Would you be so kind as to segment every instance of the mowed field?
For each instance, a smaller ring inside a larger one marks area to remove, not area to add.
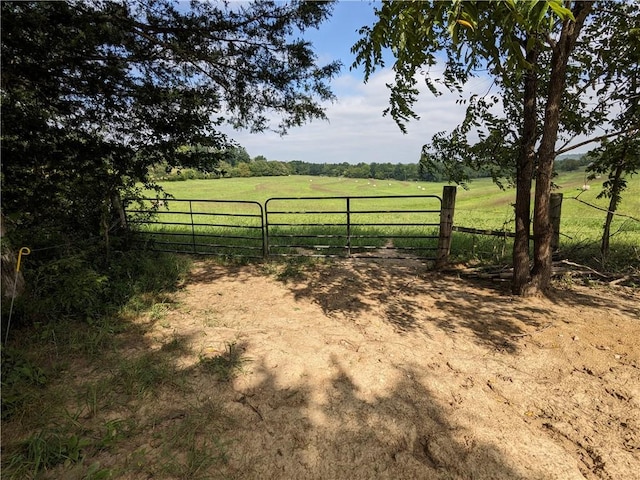
[[[212,180],[194,180],[179,182],[166,182],[161,185],[169,193],[178,199],[217,199],[265,202],[268,198],[279,197],[378,196],[393,195],[441,195],[445,184],[428,182],[356,179],[328,177],[291,176],[281,177],[236,178]],[[561,243],[563,249],[586,250],[591,254],[598,245],[606,215],[608,199],[597,199],[604,179],[588,181],[589,189],[584,192],[585,172],[572,172],[560,175],[554,179],[558,191],[564,194],[561,225]],[[479,179],[470,183],[468,190],[458,187],[454,220],[454,225],[477,228],[510,231],[514,231],[514,215],[515,189],[500,190],[490,179]],[[640,211],[640,177],[630,178],[618,212],[625,216],[617,216],[612,226],[612,249],[622,249],[625,255],[634,255],[638,262],[640,239]],[[495,238],[475,236],[471,242],[468,235],[457,234],[452,247],[455,256],[457,250],[456,243],[468,250],[470,241],[479,256],[493,255],[497,257],[509,251],[509,244],[498,246]],[[414,205],[419,205],[422,200],[416,199]]]

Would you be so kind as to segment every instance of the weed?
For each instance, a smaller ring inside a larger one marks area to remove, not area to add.
[[[286,283],[291,280],[298,280],[304,278],[307,269],[321,261],[320,259],[303,257],[293,257],[278,261],[272,261],[264,263],[261,268],[264,274],[273,276],[279,281]]]
[[[85,324],[78,324],[73,329],[65,330],[66,325],[61,325],[56,328],[56,338],[62,341],[71,352],[85,354],[93,358],[98,355],[104,354],[104,351],[113,346],[116,335],[123,332],[125,328],[124,324],[110,317],[102,317],[104,318],[89,321]]]
[[[166,317],[168,312],[170,308],[169,303],[155,303],[152,307],[149,315],[151,320],[155,321],[162,320]]]
[[[89,418],[97,417],[101,411],[109,408],[113,401],[116,394],[113,388],[114,379],[109,376],[92,382],[88,381],[79,388],[78,400],[84,410]]]
[[[25,274],[31,287],[30,292],[30,301],[23,303],[24,313],[31,317],[45,318],[49,320],[55,320],[61,317],[80,319],[96,318],[105,312],[106,296],[109,285],[109,278],[92,265],[85,255],[75,255],[68,257],[54,260],[39,266]]]
[[[289,281],[302,279],[304,276],[306,264],[302,262],[298,261],[288,261],[285,265],[283,270],[276,276],[277,280],[286,283]]]
[[[187,354],[191,352],[191,349],[188,344],[184,336],[173,335],[170,341],[162,345],[160,351],[163,352],[168,353]]]
[[[99,462],[94,462],[96,463],[91,464],[84,475],[82,480],[104,480],[109,479],[113,477],[113,472],[109,469],[102,469]]]
[[[101,438],[97,446],[101,449],[109,449],[116,446],[122,439],[130,437],[135,432],[134,424],[132,419],[112,419],[104,422],[101,429]]]
[[[21,411],[24,405],[30,403],[33,397],[37,395],[37,391],[47,383],[47,377],[43,369],[37,366],[31,361],[21,352],[17,350],[4,347],[1,351],[2,399],[2,420],[7,419],[13,416],[16,412]]]
[[[230,381],[241,371],[244,364],[250,360],[243,356],[244,349],[235,343],[227,343],[225,352],[213,357],[200,357],[200,365],[205,372],[215,375],[221,381]]]
[[[149,463],[147,448],[140,447],[130,454],[128,461],[128,467],[135,471],[140,472],[144,472]],[[147,478],[151,478],[153,477],[148,475]]]
[[[17,478],[23,475],[29,475],[34,477],[41,471],[63,463],[68,465],[77,463],[82,460],[83,449],[91,443],[86,439],[82,438],[75,434],[65,434],[58,432],[48,432],[41,430],[31,436],[21,444],[19,450],[12,455],[9,464],[9,471]]]
[[[214,327],[219,326],[220,322],[217,316],[217,311],[214,309],[207,309],[202,312],[202,316],[204,317],[203,322],[203,326],[208,327]]]
[[[184,455],[175,456],[176,445],[172,445],[171,454],[166,456],[171,459],[162,466],[164,471],[174,477],[187,480],[210,478],[208,470],[211,467],[226,460],[224,446],[218,441],[202,438],[191,431],[186,437],[181,440],[182,444],[180,450],[185,451]]]
[[[163,472],[176,478],[187,479],[209,478],[209,469],[213,466],[226,460],[226,445],[213,433],[220,419],[220,408],[208,409],[206,404],[199,407],[195,405],[190,408],[191,413],[181,418],[167,430],[163,432],[163,457],[171,459],[162,465]]]
[[[172,383],[175,371],[164,356],[153,353],[146,353],[137,358],[131,359],[126,359],[121,362],[116,381],[125,394],[140,397],[154,391],[160,386]]]

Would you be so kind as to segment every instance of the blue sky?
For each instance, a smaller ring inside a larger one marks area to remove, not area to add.
[[[245,147],[251,157],[262,155],[268,159],[284,161],[299,160],[316,163],[365,162],[418,163],[422,145],[428,142],[435,133],[443,130],[450,131],[464,118],[464,108],[454,102],[458,95],[446,94],[436,98],[425,87],[416,108],[421,120],[409,122],[407,134],[403,134],[392,119],[382,115],[384,109],[388,107],[389,93],[385,84],[392,81],[393,75],[390,68],[383,69],[374,74],[365,85],[361,70],[349,70],[355,56],[349,51],[359,37],[357,32],[363,25],[371,25],[375,22],[374,3],[369,1],[341,1],[335,5],[332,17],[316,31],[307,31],[302,37],[312,42],[321,65],[339,59],[343,64],[342,72],[330,83],[337,98],[336,102],[324,104],[329,121],[317,121],[292,129],[284,137],[272,132],[252,133],[245,131],[228,131],[230,135]],[[475,86],[486,89],[490,82],[479,78]]]

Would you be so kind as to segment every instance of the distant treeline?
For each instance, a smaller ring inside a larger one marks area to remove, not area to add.
[[[160,181],[179,181],[193,179],[204,179],[246,177],[301,175],[357,178],[392,179],[406,181],[430,181],[437,182],[448,181],[445,174],[423,171],[418,163],[406,164],[382,163],[365,163],[351,164],[346,162],[338,163],[312,163],[296,160],[287,162],[274,160],[268,160],[263,156],[250,157],[244,148],[236,148],[226,153],[225,160],[220,161],[216,169],[210,172],[204,172],[192,169],[170,170],[162,166],[155,167],[151,174],[154,179]],[[556,171],[571,171],[583,168],[588,164],[586,157],[578,156],[568,156],[557,159],[556,166]],[[469,178],[481,178],[490,176],[489,171],[476,171],[468,170]]]
[[[580,170],[584,169],[594,159],[590,159],[585,155],[579,154],[581,155],[573,155],[561,156],[556,159],[555,166],[555,170],[558,172],[566,172]]]

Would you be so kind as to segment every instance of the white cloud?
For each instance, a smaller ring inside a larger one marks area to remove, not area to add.
[[[271,160],[301,160],[314,163],[367,162],[414,163],[418,161],[422,145],[428,142],[435,133],[442,130],[451,131],[464,117],[464,107],[455,103],[457,95],[448,93],[436,98],[424,87],[415,108],[421,118],[408,123],[408,134],[403,134],[390,116],[383,117],[382,113],[389,104],[389,91],[385,85],[393,80],[393,72],[388,68],[373,75],[367,84],[350,73],[334,80],[333,87],[339,97],[335,103],[325,105],[329,122],[316,121],[292,130],[284,137],[270,132],[254,134],[244,131],[227,132],[245,148],[252,157],[262,155]]]
[[[389,105],[389,91],[385,84],[393,82],[393,71],[389,68],[379,70],[364,85],[361,68],[346,73],[332,80],[331,85],[338,98],[335,103],[325,105],[329,121],[316,121],[301,127],[291,129],[287,135],[282,137],[272,132],[252,134],[247,131],[225,130],[228,134],[246,148],[251,157],[262,155],[271,160],[301,160],[315,163],[374,162],[413,163],[418,162],[422,146],[430,141],[434,134],[441,131],[450,132],[463,120],[466,106],[455,103],[459,96],[448,92],[435,98],[423,82],[419,81],[420,95],[414,109],[421,119],[408,122],[406,135],[401,132],[391,117],[383,117],[382,113]],[[305,32],[306,39],[312,41],[321,65],[340,58],[347,69],[355,59],[349,49],[361,36],[355,32],[363,25],[370,25],[377,21],[372,9],[379,3],[368,1],[355,2],[341,1],[334,5],[334,16],[317,31],[313,30]],[[491,87],[493,81],[484,75],[470,80],[465,90],[465,99],[471,92],[485,95]],[[443,70],[437,66],[431,69],[434,78]],[[389,66],[394,59],[390,54],[389,58],[384,58]],[[579,137],[571,143],[576,143],[585,138]],[[278,119],[274,116],[273,124],[278,125]],[[492,93],[500,93],[493,87]]]

